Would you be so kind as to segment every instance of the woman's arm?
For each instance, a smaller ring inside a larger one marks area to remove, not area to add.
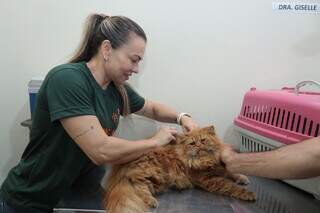
[[[149,100],[146,100],[144,105],[142,109],[135,113],[161,122],[172,123],[177,123],[177,121],[178,113],[172,108],[168,106],[161,103]],[[182,126],[184,130],[189,131],[197,127],[199,127],[198,126],[191,117],[185,116],[184,115],[181,119],[181,126]]]
[[[166,144],[173,140],[176,133],[175,128],[164,127],[153,137],[149,139],[136,141],[130,141],[106,135],[96,116],[88,115],[79,116],[62,119],[61,120],[62,125],[69,135],[95,164],[100,165],[106,163],[119,163],[117,162],[125,163],[124,158],[127,160],[126,162],[130,161],[155,148]]]
[[[221,160],[225,163],[228,170],[233,173],[240,173],[248,175],[258,176],[270,178],[283,179],[296,179],[320,176],[320,138],[316,138],[308,140],[292,145],[288,145],[272,151],[257,153],[235,153],[230,146],[226,146],[222,152],[221,156]]]

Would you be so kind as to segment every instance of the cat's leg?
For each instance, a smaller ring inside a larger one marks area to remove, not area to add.
[[[170,187],[174,187],[180,190],[190,188],[193,186],[189,179],[185,174],[183,171],[176,170],[172,169],[169,174],[170,178]]]
[[[233,197],[239,199],[249,201],[253,201],[256,199],[255,194],[254,192],[251,192],[244,188],[236,184],[236,183],[229,179],[225,177],[215,176],[205,176],[201,177],[198,177],[194,184],[210,192],[217,192],[217,193]]]
[[[175,180],[173,182],[172,186],[176,187],[176,188],[181,190],[183,189],[192,188],[193,186],[192,184],[186,176],[177,176]]]
[[[238,184],[248,185],[250,182],[250,181],[247,176],[240,174],[232,174],[230,173],[228,177],[230,178]]]
[[[219,165],[215,165],[214,172],[214,173],[216,176],[220,176],[228,178],[232,180],[238,184],[241,184],[246,185],[250,183],[250,182],[247,176],[240,174],[236,174],[230,173],[224,166],[217,164]]]
[[[133,186],[135,190],[137,195],[151,208],[155,208],[158,207],[158,203],[157,199],[153,196],[147,183],[148,182],[143,183],[139,182],[140,183],[134,183]]]

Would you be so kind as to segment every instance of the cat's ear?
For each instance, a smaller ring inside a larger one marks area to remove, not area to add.
[[[174,141],[175,144],[179,144],[184,142],[186,138],[187,137],[183,134],[178,134],[177,133],[176,138]]]
[[[211,126],[205,127],[204,126],[203,131],[211,135],[215,136],[216,134],[215,128],[212,124]]]

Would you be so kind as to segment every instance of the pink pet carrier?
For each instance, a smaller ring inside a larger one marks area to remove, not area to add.
[[[280,90],[259,90],[252,88],[245,94],[241,111],[237,118],[234,120],[235,128],[238,134],[240,143],[240,152],[252,152],[267,151],[285,145],[297,143],[303,140],[319,136],[320,114],[320,93],[316,92],[303,92],[299,89],[308,84],[314,84],[320,87],[319,83],[312,81],[305,81],[300,83],[294,88],[289,88],[285,87]],[[319,199],[320,195],[320,177],[301,180],[283,180],[289,183],[312,194]]]

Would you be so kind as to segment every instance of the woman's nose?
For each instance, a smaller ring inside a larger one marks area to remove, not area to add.
[[[139,65],[137,64],[138,65],[134,65],[132,69],[132,72],[137,74],[139,71]]]

